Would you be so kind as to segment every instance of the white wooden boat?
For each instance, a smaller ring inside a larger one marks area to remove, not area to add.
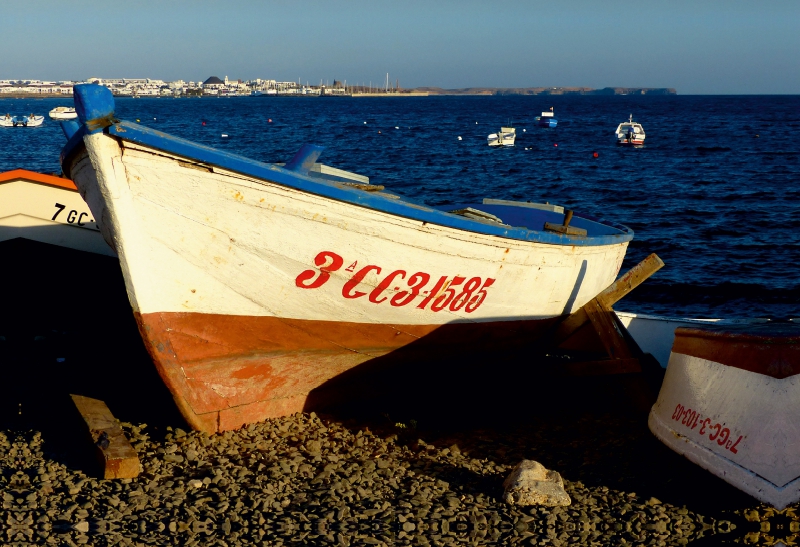
[[[49,111],[49,115],[51,119],[60,121],[61,120],[77,119],[77,114],[74,107],[58,106]]]
[[[131,304],[153,361],[188,422],[195,428],[216,432],[272,417],[315,408],[323,399],[329,381],[366,364],[407,363],[421,357],[442,356],[441,366],[461,366],[480,350],[528,343],[559,317],[577,309],[615,280],[632,235],[631,229],[575,214],[570,225],[587,231],[586,236],[544,231],[544,222],[563,223],[565,214],[524,203],[494,201],[454,205],[457,215],[416,203],[371,184],[323,179],[310,171],[322,148],[307,145],[284,167],[257,162],[114,118],[114,98],[105,86],[75,85],[75,102],[79,120],[62,152],[62,169],[73,179],[89,205],[107,242],[117,251]]]
[[[514,127],[502,127],[498,133],[493,133],[488,135],[487,140],[489,146],[514,146],[516,134]]]
[[[631,113],[628,121],[619,124],[615,132],[618,144],[629,145],[640,145],[644,144],[645,136],[645,132],[641,124],[637,122],[633,122]]]
[[[674,341],[676,329],[680,327],[699,328],[708,325],[728,326],[733,325],[759,324],[768,321],[764,319],[744,319],[692,318],[670,317],[615,311],[617,316],[639,346],[644,352],[653,355],[663,368],[667,367]]]
[[[759,325],[708,325],[697,328],[678,328],[661,391],[649,417],[649,428],[667,446],[757,499],[780,510],[800,500],[800,325],[766,323]]]
[[[78,192],[77,188],[72,181],[59,177],[34,172],[21,169],[0,173],[0,242],[21,238],[103,255],[116,256],[114,252],[104,241],[94,220],[94,216]]]
[[[37,116],[32,113],[28,116],[12,116],[8,114],[0,118],[0,127],[36,127],[42,125],[44,118],[43,116]]]

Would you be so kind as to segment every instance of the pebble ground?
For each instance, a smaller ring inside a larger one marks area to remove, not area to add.
[[[569,415],[560,420],[543,417],[501,427],[427,431],[424,436],[419,423],[395,422],[388,415],[371,422],[302,413],[211,436],[177,427],[122,423],[141,459],[143,472],[134,480],[99,480],[92,477],[90,464],[75,457],[84,440],[75,438],[73,450],[61,440],[48,448],[47,436],[34,430],[0,432],[2,519],[0,534],[6,544],[21,545],[335,545],[677,545],[740,542],[769,544],[779,536],[756,533],[767,509],[665,449],[649,435],[640,417],[622,419],[611,416]],[[503,480],[521,457],[533,458],[562,473],[573,504],[565,508],[513,507],[500,501]],[[711,490],[712,496],[703,497],[691,488]]]

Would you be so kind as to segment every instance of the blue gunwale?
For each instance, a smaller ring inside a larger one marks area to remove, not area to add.
[[[618,233],[609,233],[580,237],[519,227],[493,225],[442,211],[401,198],[384,196],[379,192],[368,192],[304,175],[270,164],[264,163],[180,138],[130,122],[116,121],[102,130],[107,135],[201,163],[332,199],[427,223],[515,240],[536,242],[545,244],[579,246],[598,246],[623,243],[633,239],[633,231],[627,227],[576,214],[574,219],[584,218],[588,221],[605,225]],[[73,134],[61,152],[62,169],[68,177],[69,158],[83,147],[83,137],[98,130],[87,127],[85,121],[78,131]],[[550,213],[562,219],[562,214]]]

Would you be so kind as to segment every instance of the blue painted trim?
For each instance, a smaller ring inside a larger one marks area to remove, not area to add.
[[[74,104],[78,119],[81,124],[85,124],[93,120],[113,116],[115,108],[113,96],[109,88],[94,84],[79,84],[74,86],[73,90]]]
[[[68,140],[80,129],[81,125],[74,119],[64,120],[60,122],[61,127],[62,131],[67,139]]]
[[[581,237],[517,227],[495,225],[444,212],[404,199],[389,198],[380,192],[366,192],[340,183],[326,181],[202,145],[133,123],[124,121],[115,123],[103,129],[108,135],[182,157],[189,160],[217,167],[324,197],[427,223],[511,239],[557,245],[594,246],[614,244],[630,241],[633,237],[633,230],[623,226],[614,226],[620,233],[587,237]],[[61,155],[62,168],[69,177],[67,158],[83,144],[83,136],[94,131],[84,123],[63,148]],[[91,105],[92,96],[100,96],[101,104],[105,101],[102,95],[81,94],[89,103],[89,108],[84,107],[84,112],[103,113],[103,104],[96,108]],[[113,117],[113,113],[103,114],[106,118]]]

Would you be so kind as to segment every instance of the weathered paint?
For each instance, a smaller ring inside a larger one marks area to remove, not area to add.
[[[423,359],[440,359],[441,371],[459,374],[454,364],[462,363],[476,351],[514,350],[537,338],[552,321],[502,321],[487,323],[456,323],[448,325],[393,325],[304,320],[271,317],[227,316],[187,313],[136,314],[140,330],[159,372],[192,426],[209,431],[229,429],[267,418],[316,409],[320,405],[348,399],[349,393],[343,392],[340,387],[326,389],[326,384],[343,374],[364,365],[390,367]]]
[[[659,397],[650,414],[649,423],[651,431],[669,447],[759,500],[781,509],[800,499],[800,424],[796,418],[800,413],[800,337],[800,329],[794,325],[768,325],[683,328],[676,329],[673,350]]]

